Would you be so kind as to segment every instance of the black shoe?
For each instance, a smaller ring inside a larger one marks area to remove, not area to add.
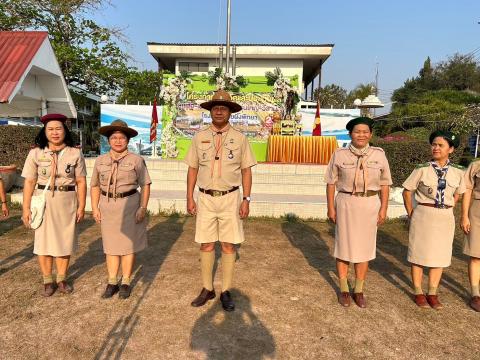
[[[102,296],[103,299],[111,298],[113,295],[119,291],[119,286],[116,284],[108,284]]]
[[[213,299],[216,295],[214,290],[207,290],[206,288],[202,288],[202,289],[200,293],[197,298],[196,298],[191,302],[191,306],[195,307],[199,307],[204,305],[209,300]]]
[[[126,299],[130,296],[131,292],[131,286],[129,285],[123,284],[120,286],[119,293],[119,298],[124,299]]]
[[[223,293],[222,291],[220,298],[222,305],[223,309],[228,312],[234,311],[235,307],[235,305],[231,297],[231,295],[229,291],[224,291]]]

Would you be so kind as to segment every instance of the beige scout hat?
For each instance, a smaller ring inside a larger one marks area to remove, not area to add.
[[[200,104],[201,107],[208,110],[211,110],[213,106],[218,105],[220,105],[227,106],[233,114],[234,113],[238,112],[243,108],[239,104],[233,101],[232,100],[230,95],[227,91],[223,90],[219,90],[214,93],[214,94],[211,100]]]
[[[113,132],[118,131],[119,131],[125,134],[129,139],[138,135],[138,132],[132,128],[128,127],[127,123],[119,119],[113,121],[110,125],[100,127],[98,131],[101,135],[105,136],[108,138]]]

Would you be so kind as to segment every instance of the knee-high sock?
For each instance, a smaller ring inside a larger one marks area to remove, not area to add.
[[[222,292],[229,290],[231,287],[233,278],[234,266],[236,258],[236,254],[235,252],[231,254],[225,253],[222,252],[222,275],[223,273],[222,280]]]
[[[211,251],[207,252],[201,251],[200,254],[202,279],[203,287],[208,290],[213,290],[213,270],[215,258],[215,251]]]

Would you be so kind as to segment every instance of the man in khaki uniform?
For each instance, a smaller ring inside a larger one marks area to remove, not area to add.
[[[234,244],[238,244],[244,241],[242,220],[248,216],[252,178],[251,167],[257,164],[246,136],[229,125],[230,114],[241,110],[241,106],[233,101],[227,91],[219,90],[214,94],[213,99],[200,105],[211,112],[212,125],[196,134],[185,159],[185,163],[189,166],[187,178],[187,211],[193,215],[197,215],[195,241],[200,244],[200,254],[203,288],[200,295],[190,304],[195,307],[203,306],[207,301],[215,297],[215,292],[213,288],[213,271],[215,256],[215,242],[220,241],[222,250],[222,292],[220,297],[224,311],[234,311],[234,304],[229,291],[232,282],[234,265],[236,257]],[[196,183],[199,188],[198,204],[194,201],[193,194]],[[243,196],[241,200],[239,188],[242,184]]]

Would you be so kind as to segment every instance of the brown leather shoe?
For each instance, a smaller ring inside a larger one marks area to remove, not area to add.
[[[44,284],[44,291],[42,292],[42,296],[46,297],[50,297],[51,296],[55,293],[56,289],[56,285],[53,283],[46,283],[48,284]]]
[[[353,293],[352,297],[357,306],[358,306],[361,308],[366,308],[366,302],[363,293]]]
[[[414,300],[417,306],[421,308],[429,308],[429,304],[425,295],[423,294],[417,294],[414,296]]]
[[[195,307],[199,307],[205,305],[205,302],[206,304],[208,300],[214,299],[216,295],[214,290],[208,290],[204,288],[203,287],[200,293],[197,298],[196,298],[192,301],[191,306]]]
[[[338,301],[341,305],[345,307],[349,307],[351,303],[351,297],[349,292],[340,292],[338,295]]]
[[[230,312],[234,311],[235,307],[234,301],[233,300],[229,291],[228,290],[221,293],[220,298],[222,305],[223,309],[228,312]]]
[[[101,297],[104,299],[109,299],[119,291],[119,286],[116,284],[107,284],[107,286],[104,292]]]
[[[472,297],[470,302],[469,304],[471,308],[478,312],[480,312],[480,298],[479,296],[475,296],[473,297]]]
[[[426,298],[428,303],[433,309],[438,310],[443,308],[443,306],[438,299],[438,295],[427,295]]]
[[[58,289],[59,292],[65,294],[69,294],[73,292],[73,287],[66,282],[64,280],[57,283]]]
[[[122,284],[119,289],[119,298],[122,299],[126,299],[130,297],[131,291],[131,286],[126,284]]]

